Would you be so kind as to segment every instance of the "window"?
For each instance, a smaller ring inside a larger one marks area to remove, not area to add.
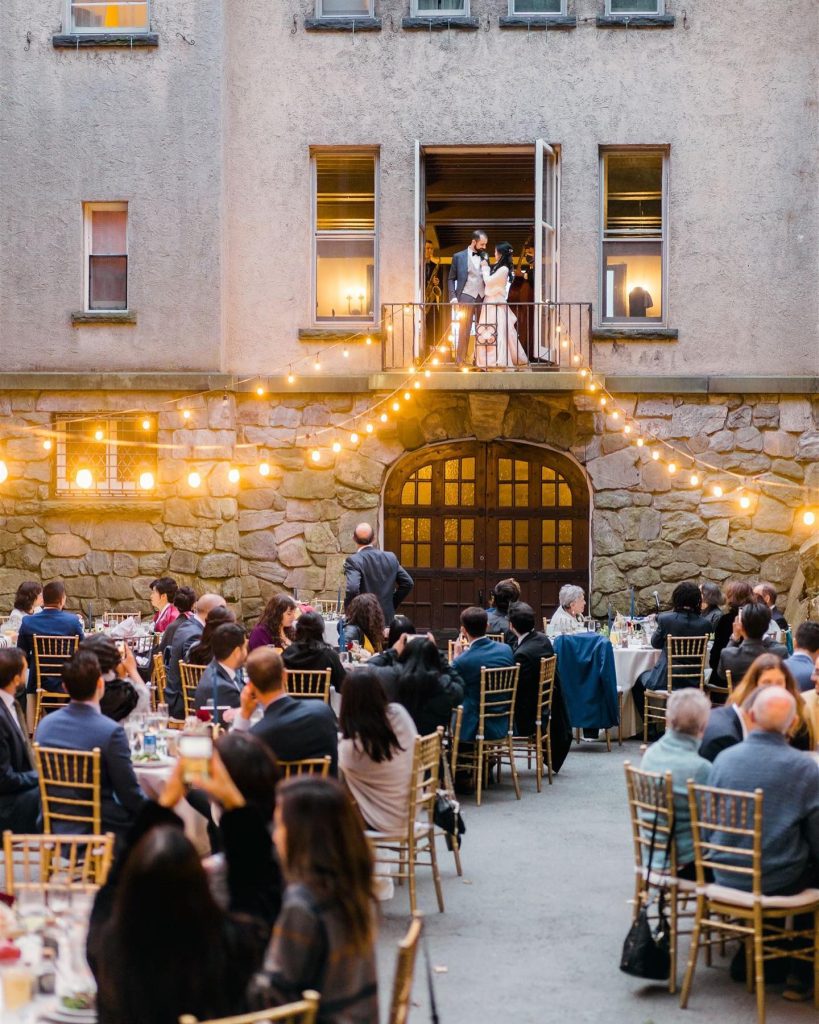
[[[412,0],[412,16],[426,16],[430,15],[441,16],[468,16],[470,12],[469,8],[470,0]]]
[[[317,0],[316,7],[317,18],[353,17],[374,17],[374,0]]]
[[[69,12],[68,22],[71,32],[87,33],[147,32],[150,26],[149,15],[149,0],[117,0],[117,2],[103,2],[103,0],[68,0]]]
[[[510,0],[509,11],[510,15],[566,15],[567,0]]]
[[[373,321],[376,300],[376,154],[370,151],[336,151],[318,151],[314,155],[315,204],[315,321]]]
[[[81,421],[59,421],[54,425],[57,434],[56,453],[56,491],[61,494],[122,495],[144,493],[154,487],[157,470],[157,429],[156,416],[142,416],[108,419],[103,416],[98,419],[88,418]]]
[[[665,235],[666,155],[662,152],[635,149],[603,152],[601,166],[602,198],[602,220],[601,321],[605,323],[654,324],[665,322]]]
[[[103,310],[126,310],[128,306],[127,279],[128,273],[127,238],[127,203],[86,203],[84,207],[86,267],[86,307],[88,311]]]
[[[664,0],[606,0],[606,15],[662,15],[664,11]]]

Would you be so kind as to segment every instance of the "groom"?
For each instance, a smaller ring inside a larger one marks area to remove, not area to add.
[[[483,230],[475,230],[468,248],[453,255],[448,278],[449,299],[452,304],[460,305],[456,361],[458,366],[463,366],[467,358],[472,325],[480,315],[480,309],[485,291],[485,285],[481,270],[481,263],[488,258],[487,253],[488,236]]]

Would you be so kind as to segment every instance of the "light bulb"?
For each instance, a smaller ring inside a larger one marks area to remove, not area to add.
[[[691,486],[697,486],[699,483],[699,478],[696,473],[692,473],[690,478],[690,482]]]
[[[435,356],[431,361],[432,365],[437,367],[439,364],[439,360],[437,356]]]
[[[314,363],[314,367],[315,371],[320,371],[321,369],[321,363],[317,358]]]
[[[259,385],[258,387],[257,385],[256,392],[257,396],[261,397],[265,394],[265,390],[263,386]]]
[[[386,423],[388,421],[388,417],[386,413],[382,413],[379,418],[382,423]]]
[[[262,462],[258,467],[260,475],[264,477],[269,476],[270,472],[270,465],[266,462]]]
[[[8,469],[6,463],[0,459],[0,484],[4,483],[8,477]]]
[[[94,436],[95,440],[99,442],[104,439],[104,432],[100,429],[96,429]]]
[[[318,463],[321,457],[320,452],[315,448],[311,453],[311,458],[313,462]]]
[[[677,465],[673,461],[668,464],[668,471],[670,475],[674,475],[677,470]]]
[[[420,389],[421,385],[420,381],[416,380],[413,385],[414,389]]]
[[[142,422],[142,429],[148,431],[151,427],[151,419],[145,418]]]
[[[657,462],[660,458],[660,454],[658,450],[654,450],[652,453],[652,459]]]
[[[802,519],[805,526],[811,526],[815,524],[816,518],[815,514],[812,510],[808,510],[803,513]]]
[[[359,436],[357,432],[352,432],[350,435],[350,442],[354,445],[358,444],[359,440]]]
[[[43,441],[43,447],[46,451],[50,451],[52,448],[52,443],[51,439],[47,439]]]
[[[296,378],[294,374],[290,373],[287,377],[287,382],[288,384],[292,384],[295,382]]]
[[[336,441],[332,443],[332,451],[335,453],[339,453],[341,450],[341,446],[340,442]]]
[[[589,388],[590,392],[594,393],[597,389],[597,385],[593,382],[589,383]]]
[[[424,371],[424,375],[426,379],[431,377],[431,371],[428,369]]]
[[[579,354],[575,354],[572,361],[577,366],[580,362],[580,358]]]
[[[228,472],[227,476],[230,483],[235,484],[239,482],[240,478],[240,472],[238,468],[232,467]]]
[[[416,373],[417,369],[415,366],[416,365],[412,365],[408,367],[408,375],[412,375]]]
[[[612,419],[616,421],[617,420],[619,420],[620,416],[619,412],[617,410],[613,410],[611,414]],[[602,404],[602,399],[601,402]]]
[[[722,487],[718,485],[714,485],[712,488],[712,492],[713,496],[718,498],[723,496],[724,491]]]
[[[623,428],[625,434],[629,434],[632,432],[632,428],[629,424],[625,424]]]
[[[583,379],[584,378],[588,375],[588,371],[584,368],[583,367],[580,371],[580,375]]]
[[[392,410],[396,413],[400,411],[400,402],[396,401],[392,403]]]
[[[373,424],[368,422],[365,427],[365,429],[366,433],[371,434],[372,434],[374,429]]]
[[[739,504],[742,509],[748,509],[751,504],[751,499],[746,495],[742,495],[739,499]]]
[[[605,396],[601,396],[600,400],[600,404],[603,408],[607,403],[607,399]]]
[[[76,484],[80,489],[87,489],[93,486],[93,476],[90,470],[86,468],[81,468],[76,475]]]
[[[365,340],[365,344],[368,346],[372,346],[372,338],[368,335]],[[387,329],[390,333],[392,331],[392,327],[390,324]]]
[[[139,478],[139,484],[142,489],[147,490],[152,490],[155,484],[154,474],[147,471],[142,473]]]
[[[191,412],[189,409],[185,409],[184,411],[183,409],[182,415],[183,419],[187,421],[191,418]]]
[[[343,350],[343,357],[348,359],[349,355],[349,349],[345,348]]]
[[[403,395],[403,397],[405,401],[409,401],[410,400],[412,396],[410,391],[405,391]]]
[[[568,347],[569,343],[568,339],[564,338],[563,338],[561,342],[561,347],[566,348]]]
[[[636,443],[638,447],[643,447],[645,442],[643,438],[639,436],[636,440]]]
[[[199,473],[195,471],[189,473],[187,480],[189,486],[194,489],[198,488],[201,484],[201,477]]]

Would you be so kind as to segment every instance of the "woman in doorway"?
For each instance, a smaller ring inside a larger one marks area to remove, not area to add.
[[[512,245],[503,241],[495,248],[495,263],[490,267],[488,262],[482,262],[481,269],[485,284],[485,292],[476,332],[476,365],[482,369],[527,365],[527,358],[518,341],[517,320],[507,305],[507,295],[514,272]]]

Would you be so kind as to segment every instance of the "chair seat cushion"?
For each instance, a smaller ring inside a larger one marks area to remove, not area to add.
[[[758,899],[763,909],[806,910],[819,905],[819,889],[811,888],[793,895],[783,896],[762,896]],[[752,908],[755,904],[756,897],[752,893],[726,886],[715,884],[710,884],[705,887],[705,894],[709,900],[736,905],[745,908]]]
[[[696,891],[696,882],[686,879],[676,878],[672,875],[651,870],[648,874],[648,884],[655,887],[669,887],[675,883],[681,891],[690,892],[692,893]]]

